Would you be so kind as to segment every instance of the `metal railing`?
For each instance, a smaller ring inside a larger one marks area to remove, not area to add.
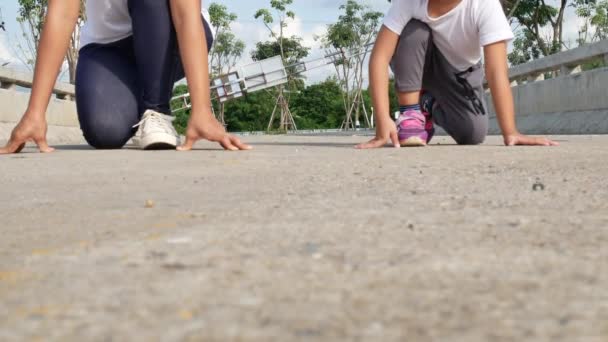
[[[561,52],[510,68],[509,73],[509,77],[513,85],[521,84],[544,80],[546,74],[551,73],[557,76],[564,76],[582,72],[582,65],[588,62],[603,58],[604,62],[608,65],[608,40],[604,40],[599,42],[583,46],[573,49]]]
[[[33,75],[31,74],[0,67],[0,89],[13,90],[20,87],[31,89],[33,82]],[[61,82],[57,82],[53,90],[53,94],[57,97],[57,99],[73,101],[75,98],[75,89],[73,85]]]

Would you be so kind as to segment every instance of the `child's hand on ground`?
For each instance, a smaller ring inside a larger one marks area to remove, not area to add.
[[[47,123],[45,119],[38,119],[33,116],[26,114],[13,130],[10,139],[4,148],[0,148],[0,154],[6,154],[19,153],[25,146],[28,141],[32,141],[36,143],[41,153],[49,153],[54,151],[54,149],[48,146],[46,138],[47,130]]]
[[[366,143],[360,144],[355,147],[358,149],[369,149],[378,148],[382,147],[391,141],[395,148],[399,148],[400,146],[399,140],[395,123],[389,118],[386,118],[379,122],[376,129],[376,136],[372,139]]]
[[[252,147],[243,143],[235,136],[228,134],[223,126],[212,115],[208,115],[204,116],[191,116],[186,132],[186,140],[184,144],[176,149],[179,151],[190,151],[198,140],[205,139],[213,142],[217,142],[226,150],[236,151],[241,150],[250,150]]]
[[[531,137],[517,133],[518,134],[504,135],[504,142],[506,146],[515,146],[519,145],[524,146],[522,145],[533,146],[558,146],[559,143],[543,137]]]

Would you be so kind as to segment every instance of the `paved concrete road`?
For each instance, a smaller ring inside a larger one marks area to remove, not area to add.
[[[81,146],[62,146],[56,154],[44,155],[33,153],[0,157],[0,340],[111,341],[277,341],[304,340],[342,341],[608,341],[608,137],[563,137],[560,148],[504,148],[496,137],[479,147],[454,147],[447,138],[428,148],[357,151],[351,148],[361,137],[248,137],[256,149],[248,153],[221,152],[215,145],[201,144],[195,152],[93,151]]]

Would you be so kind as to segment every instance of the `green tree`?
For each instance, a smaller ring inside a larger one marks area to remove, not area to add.
[[[343,90],[343,103],[346,116],[343,126],[346,129],[355,128],[355,123],[359,121],[361,111],[367,112],[364,96],[362,96],[364,80],[364,64],[368,55],[368,47],[373,41],[377,35],[383,14],[372,10],[368,7],[354,0],[348,0],[346,4],[339,7],[343,12],[335,24],[328,25],[327,33],[323,38],[324,45],[330,54],[337,54],[334,63],[339,80]],[[365,118],[369,126],[369,117],[365,114]]]
[[[174,99],[182,95],[188,94],[189,90],[187,85],[181,84],[175,87],[173,91],[173,99],[171,102],[171,107],[175,118],[173,124],[179,134],[185,134],[187,126],[191,111],[189,107],[185,107],[183,99]]]
[[[280,55],[285,63],[286,53],[284,49],[284,42],[285,36],[284,31],[288,26],[288,20],[291,19],[291,20],[295,19],[295,13],[287,7],[292,4],[294,0],[270,0],[271,7],[276,13],[276,19],[273,15],[270,9],[259,9],[254,16],[257,19],[261,19],[263,23],[269,32],[271,37],[278,43],[279,47]],[[279,28],[279,32],[276,32],[272,26],[277,21]]]
[[[275,104],[274,97],[272,93],[264,91],[250,93],[241,98],[236,99],[231,101],[226,104],[226,109],[230,114],[226,119],[227,127],[229,131],[238,131],[243,132],[258,131],[262,131],[266,129],[270,114]]]
[[[23,63],[33,68],[36,62],[37,50],[48,8],[48,0],[18,0],[19,8],[19,13],[16,20],[21,24],[23,43],[18,45],[18,54]],[[80,0],[81,8],[79,19],[72,35],[70,44],[66,55],[66,59],[68,66],[69,77],[70,83],[75,84],[76,69],[79,51],[80,35],[80,30],[86,19],[84,8],[85,0]]]
[[[271,41],[258,44],[255,51],[252,54],[252,58],[259,60],[262,57],[273,57],[268,55],[275,50],[281,58],[284,65],[289,66],[292,62],[297,62],[308,55],[308,48],[302,46],[300,38],[294,36],[290,37],[285,37],[285,30],[288,26],[288,21],[295,19],[295,13],[288,8],[293,2],[293,0],[270,0],[270,5],[271,9],[260,9],[254,14],[255,19],[260,19],[268,31]],[[289,108],[289,92],[286,92],[285,86],[278,86],[276,93],[276,106],[269,119],[268,130],[272,129],[275,118],[275,112],[280,111],[280,130],[297,129],[293,116]],[[288,71],[287,90],[291,90],[293,86],[298,84],[293,79],[292,69]],[[278,32],[273,28],[276,23],[278,26]]]
[[[343,106],[342,89],[336,78],[330,78],[325,81],[320,83],[308,86],[292,99],[294,110],[295,119],[299,127],[307,129],[317,129],[338,128],[342,124],[344,108]]]
[[[257,42],[255,50],[250,53],[253,60],[262,60],[284,54],[283,60],[285,65],[288,67],[288,72],[290,76],[290,79],[296,79],[302,77],[296,74],[297,71],[291,66],[299,62],[309,55],[310,49],[302,45],[302,38],[293,36],[282,39],[282,44],[277,41],[273,41]]]
[[[502,0],[501,2],[503,6],[504,11],[507,16],[507,17],[510,21],[512,19],[515,12],[518,8],[521,3],[522,0]]]
[[[608,0],[575,0],[572,5],[575,9],[577,15],[585,21],[579,29],[579,36],[578,43],[581,45],[606,39],[608,39]]]
[[[579,29],[578,45],[583,45],[596,42],[602,40],[608,39],[608,0],[575,0],[572,6],[575,8],[576,13],[583,21],[583,23]],[[582,65],[582,70],[589,70],[607,66],[605,58],[601,57],[594,60],[587,62]]]
[[[230,29],[231,24],[238,18],[236,14],[229,12],[226,6],[212,2],[209,7],[210,19],[212,24],[217,30],[213,47],[210,54],[210,64],[211,76],[214,77],[230,72],[234,67],[243,54],[245,49],[245,43],[234,35]],[[218,119],[222,124],[226,125],[225,116],[225,103],[216,103],[216,111]]]
[[[517,1],[511,1],[506,4],[512,15],[512,21],[520,27],[519,33],[517,32],[513,50],[509,55],[509,61],[513,64],[519,64],[524,63],[532,59],[552,54],[560,51],[565,47],[563,37],[563,30],[565,10],[570,1],[566,0],[556,0],[557,6],[548,5],[544,0],[519,0]]]

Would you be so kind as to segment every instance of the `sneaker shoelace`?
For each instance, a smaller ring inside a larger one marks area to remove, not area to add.
[[[415,120],[423,124],[427,123],[424,121],[426,121],[423,114],[422,113],[418,114],[417,112],[406,112],[401,114],[397,120],[396,124],[399,128],[403,122],[408,121],[413,121]]]
[[[167,133],[171,134],[175,134],[174,129],[170,123],[175,119],[156,112],[149,113],[145,113],[140,122],[133,126],[133,128],[139,128],[142,132],[148,128],[161,130]]]

